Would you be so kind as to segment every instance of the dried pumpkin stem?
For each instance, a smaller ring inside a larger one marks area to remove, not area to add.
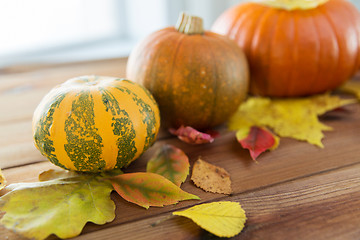
[[[259,3],[262,4],[272,7],[277,8],[289,10],[293,10],[300,9],[304,10],[309,9],[313,9],[324,4],[330,0],[260,0]]]
[[[202,18],[195,16],[189,15],[183,12],[179,15],[178,21],[175,27],[177,31],[190,35],[195,34],[203,34],[204,32],[203,26],[203,22]]]

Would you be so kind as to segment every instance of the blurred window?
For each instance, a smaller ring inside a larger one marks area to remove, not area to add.
[[[136,43],[149,34],[159,29],[176,23],[179,12],[183,11],[200,16],[204,19],[205,28],[209,29],[214,20],[226,9],[245,0],[0,0],[0,67],[15,64],[22,64],[44,62],[61,62],[127,56]],[[352,0],[360,8],[360,0]]]

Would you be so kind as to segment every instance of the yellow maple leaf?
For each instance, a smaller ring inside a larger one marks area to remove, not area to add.
[[[323,147],[321,140],[324,136],[322,131],[327,131],[332,130],[332,128],[323,124],[319,121],[318,116],[323,114],[326,112],[351,103],[356,101],[349,99],[342,99],[337,96],[333,96],[328,94],[314,96],[305,98],[277,99],[273,99],[261,97],[251,97],[244,103],[240,106],[238,110],[229,122],[229,129],[247,133],[252,126],[265,127],[269,127],[278,135],[282,137],[288,137],[300,140],[306,141],[319,147]]]
[[[246,219],[245,211],[242,208],[240,204],[236,202],[224,201],[219,201],[221,202],[216,202],[197,205],[188,209],[181,211],[173,212],[173,215],[182,216],[189,218],[202,228],[217,236],[222,237],[232,237],[240,233],[244,227]]]
[[[358,99],[360,102],[360,81],[350,81],[348,82],[343,86],[339,89],[342,91],[355,95]]]

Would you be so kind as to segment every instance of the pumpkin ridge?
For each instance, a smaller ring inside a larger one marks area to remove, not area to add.
[[[294,28],[293,33],[294,31],[294,37],[293,35],[292,43],[294,47],[294,50],[297,46],[298,38],[299,38],[298,33],[297,22],[295,14],[294,16],[293,14],[291,18],[293,23]],[[295,74],[294,71],[298,71],[298,69],[296,68],[292,68],[289,75],[288,82],[289,87],[286,90],[287,94],[290,95],[292,90],[292,84],[294,81],[293,79]],[[297,57],[298,51],[293,50],[291,53],[291,63],[295,65],[297,61],[296,55]]]
[[[175,121],[172,119],[177,119],[176,112],[173,111],[176,109],[174,101],[174,91],[176,91],[177,90],[173,88],[173,83],[174,77],[173,77],[176,61],[179,50],[182,43],[184,39],[187,35],[185,34],[181,34],[177,41],[175,48],[176,49],[173,55],[173,61],[171,65],[169,77],[169,81],[168,86],[169,84],[169,89],[167,92],[172,94],[166,94],[167,99],[168,97],[168,102],[170,106],[169,109],[171,109],[170,113],[167,113],[168,117],[170,116],[171,122]],[[161,100],[159,104],[163,103],[162,102]]]
[[[157,105],[157,103],[154,98],[146,88],[141,85],[140,85],[136,87],[140,87],[144,92],[147,96],[152,102],[155,105]],[[136,86],[135,83],[126,79],[119,79],[121,80],[129,84],[129,85]]]
[[[351,12],[352,19],[351,22],[353,25],[353,29],[357,29],[355,31],[357,32],[356,37],[357,35],[357,42],[359,47],[360,45],[360,28],[357,28],[355,24],[356,20],[356,16],[354,15],[354,11],[350,6],[349,4],[346,4],[345,7],[349,12]],[[356,51],[356,63],[353,68],[352,73],[353,74],[357,72],[360,66],[360,50],[358,51]]]
[[[143,150],[147,150],[153,143],[156,137],[155,130],[155,122],[156,124],[155,114],[149,104],[146,103],[134,93],[132,93],[136,102],[138,106],[142,108],[143,109],[139,109],[139,111],[144,117],[144,115],[146,116],[142,119],[144,124],[146,124],[146,127],[147,135],[145,139],[145,142]]]
[[[237,42],[239,41],[238,34],[241,29],[241,25],[245,22],[246,22],[249,17],[249,16],[253,15],[256,10],[251,9],[251,12],[249,9],[249,11],[244,13],[243,11],[239,12],[238,16],[242,15],[241,18],[237,19],[237,21],[234,21],[233,27],[232,25],[231,27],[231,32],[229,33],[229,37]],[[265,7],[261,5],[257,5],[252,3],[248,3],[249,5],[254,6],[262,9],[261,17],[260,15],[256,20],[258,22],[260,22],[261,21],[263,16],[270,10]],[[253,36],[256,31],[256,29],[254,29],[253,34]]]
[[[335,33],[332,28],[332,27],[329,22],[327,17],[323,14],[320,15],[317,15],[317,18],[321,19],[322,23],[322,30],[320,25],[319,24],[320,20],[314,21],[317,22],[316,26],[320,34],[324,35],[326,32],[325,36],[322,36],[323,39],[332,39],[331,43],[332,42],[336,45],[335,49],[334,53],[331,53],[328,49],[330,48],[329,45],[325,45],[325,49],[324,50],[324,45],[321,44],[324,54],[321,59],[327,59],[327,61],[324,65],[324,61],[321,61],[320,65],[322,65],[321,71],[319,67],[320,74],[320,78],[318,79],[328,79],[331,81],[335,81],[336,76],[330,72],[325,69],[332,69],[336,67],[338,63],[339,53],[339,49],[337,48],[337,43],[335,43]],[[317,83],[313,85],[314,90],[315,89],[319,89],[324,84],[322,81],[318,81]],[[329,31],[324,31],[324,29],[328,30]],[[320,39],[319,37],[319,41],[321,41]]]
[[[314,32],[316,33],[317,39],[316,43],[318,47],[317,54],[315,59],[316,63],[316,73],[314,75],[313,79],[310,84],[312,86],[315,88],[318,82],[318,78],[320,65],[321,61],[320,62],[321,45],[319,41],[320,37],[320,33],[319,32],[313,16],[311,15],[310,17],[312,24],[310,25],[314,27]]]
[[[261,8],[261,13],[260,13],[258,18],[257,16],[254,22],[253,17],[255,14],[257,9],[255,9],[252,11],[251,12],[249,11],[251,13],[251,17],[252,21],[251,21],[253,25],[257,26],[259,22],[261,22],[263,17],[267,15],[266,14],[271,10],[261,5],[254,4],[250,5],[253,7],[254,6],[259,8],[260,10]],[[239,32],[241,28],[238,28],[236,31],[236,35],[232,38],[236,39],[237,42],[239,42],[238,36],[237,38]],[[254,29],[252,28],[253,30],[251,34],[251,39],[253,39],[253,37],[257,30],[256,28]],[[245,16],[245,21],[249,20],[246,17]],[[242,14],[244,14],[243,11]],[[247,52],[246,54],[248,54]],[[250,43],[251,45],[251,42]]]
[[[272,36],[271,42],[270,40],[269,43],[269,47],[270,49],[274,48],[274,50],[277,46],[277,41],[276,37],[278,33],[278,31],[282,31],[281,30],[279,26],[281,23],[282,18],[284,17],[286,13],[285,11],[281,11],[278,15],[276,19],[276,23],[272,29],[270,36]],[[273,61],[269,61],[268,64],[268,69],[266,77],[266,79],[271,79],[272,77],[272,72],[275,70],[272,70],[277,68],[273,66],[280,63]],[[266,84],[265,92],[271,92],[273,87],[273,85],[271,84]],[[268,59],[272,59],[272,54],[275,52],[271,51],[267,51],[269,52],[269,56]]]
[[[262,5],[251,3],[247,3],[246,6],[251,9],[254,7],[256,7],[261,10],[261,12],[257,18],[254,21],[253,16],[257,9],[256,9],[252,11],[248,10],[250,13],[248,14],[251,14],[251,18],[252,26],[258,26],[265,16],[268,15],[271,9],[268,8]],[[249,41],[249,42],[245,48],[246,49],[243,49],[246,56],[246,57],[249,56],[253,55],[253,41]],[[240,41],[238,33],[241,29],[242,28],[236,27],[236,35],[230,38],[233,39],[239,46],[240,42]],[[252,29],[251,35],[247,38],[252,39],[254,39],[254,35],[258,32],[258,28],[254,28],[252,27],[253,31]],[[255,65],[251,64],[251,59],[248,59],[248,64],[249,70],[253,68],[254,66]],[[249,90],[251,85],[252,85],[250,80],[248,84]],[[240,14],[244,14],[244,12],[239,10]],[[245,17],[245,19],[249,20],[249,18]],[[238,21],[233,21],[236,22]]]
[[[323,10],[323,8],[319,8],[319,11],[321,11],[327,19],[331,29],[333,33],[333,36],[335,36],[336,41],[335,41],[337,45],[338,53],[337,61],[335,65],[336,69],[335,73],[337,73],[339,72],[339,68],[340,64],[338,63],[342,62],[339,60],[344,58],[341,56],[344,55],[340,52],[342,52],[342,48],[340,42],[336,28],[331,18],[331,17],[328,16],[328,12]],[[339,74],[335,74],[334,73],[333,78],[337,76]],[[331,82],[333,82],[332,80]]]
[[[215,83],[213,89],[214,94],[212,95],[213,97],[212,105],[215,106],[211,108],[211,110],[209,118],[209,125],[213,125],[213,124],[215,117],[215,113],[217,110],[215,107],[217,102],[218,94],[218,85],[220,81],[219,80],[219,71],[217,63],[217,61],[213,61],[213,67],[216,77],[214,77],[214,81]],[[206,42],[208,46],[208,52],[212,57],[212,59],[216,59],[214,55],[213,50],[210,43],[209,44],[209,39],[205,38],[207,37],[205,35],[204,39]]]
[[[293,79],[300,70],[301,69],[287,68],[283,67],[284,62],[288,62],[290,64],[296,64],[300,61],[299,57],[299,53],[298,44],[301,39],[299,41],[298,23],[299,25],[298,18],[299,11],[290,12],[286,11],[282,11],[278,14],[276,26],[270,44],[270,49],[275,49],[278,47],[282,49],[291,47],[295,50],[289,53],[289,51],[285,51],[281,52],[281,56],[284,61],[277,62],[273,61],[269,61],[269,69],[268,74],[266,77],[268,83],[266,88],[265,88],[264,92],[268,94],[272,94],[282,87],[284,85],[288,85],[288,88],[282,91],[281,95],[291,94],[298,87]],[[269,55],[269,59],[276,59],[275,50],[271,51],[268,51]],[[279,39],[278,35],[285,32],[288,37],[284,39],[283,37]],[[282,67],[281,73],[276,72]],[[278,81],[271,81],[277,77]],[[283,46],[283,42],[285,44],[290,44],[290,46],[288,45]],[[290,34],[290,28],[293,32]],[[292,30],[290,27],[288,26],[292,26]]]
[[[111,125],[114,136],[115,135],[119,137],[116,142],[118,149],[116,161],[116,167],[121,168],[126,166],[134,159],[137,152],[138,151],[135,142],[136,131],[135,131],[133,123],[129,120],[129,116],[127,112],[123,109],[121,109],[116,97],[115,98],[114,94],[107,90],[102,91],[104,98],[108,101],[103,101],[104,105],[113,113],[114,112],[117,114],[113,114],[113,121]]]
[[[102,139],[98,132],[98,130],[95,125],[95,118],[93,97],[91,95],[89,91],[81,91],[79,95],[78,99],[72,102],[72,114],[65,120],[65,130],[67,142],[64,146],[65,150],[73,163],[75,168],[80,171],[90,171],[90,172],[102,170],[105,168],[106,162],[101,159]]]
[[[94,112],[94,122],[99,134],[102,139],[100,159],[104,160],[106,164],[104,170],[109,170],[114,169],[115,165],[116,165],[117,159],[118,146],[116,143],[118,138],[114,133],[113,135],[113,130],[111,126],[114,122],[114,115],[117,114],[113,111],[109,111],[109,109],[106,105],[106,100],[103,95],[105,89],[102,87],[100,87],[94,91],[90,91],[93,98],[94,108],[93,106]]]
[[[74,100],[72,99],[77,97],[76,93],[62,93],[65,97],[58,107],[58,108],[54,113],[51,130],[49,134],[52,139],[54,143],[54,155],[56,155],[57,160],[63,164],[67,169],[73,169],[75,168],[64,147],[64,144],[67,142],[65,128],[65,122],[67,117],[72,114],[72,107],[71,102]]]
[[[52,126],[53,122],[53,117],[55,112],[65,97],[65,95],[57,95],[53,97],[55,98],[53,102],[49,108],[40,118],[37,124],[36,130],[34,133],[34,137],[35,145],[45,157],[46,157],[54,164],[63,168],[68,169],[64,165],[60,163],[57,157],[54,153],[55,152],[54,143],[52,139],[51,140],[50,130]],[[33,115],[36,117],[36,114]]]
[[[128,90],[130,89],[122,85],[121,89],[120,87],[115,87],[119,90],[132,96],[132,98],[136,104],[136,105],[140,107],[139,111],[142,117],[142,122],[146,125],[146,129],[147,135],[145,139],[145,141],[143,149],[144,151],[149,148],[149,147],[153,142],[151,141],[155,139],[155,132],[153,132],[153,129],[155,129],[155,123],[156,119],[155,118],[155,114],[152,110],[149,104],[145,103],[141,98],[139,98],[137,94],[132,91]]]
[[[276,15],[272,17],[273,13],[273,10],[269,7],[262,16],[260,20],[259,19],[259,23],[254,31],[254,37],[256,33],[259,34],[260,29],[264,28],[264,25],[268,23],[269,22],[267,20],[271,17],[277,18],[273,21],[277,22],[278,18]],[[269,68],[268,66],[264,72],[264,75],[256,78],[256,82],[257,82],[261,81],[261,85],[263,85],[265,89],[269,89],[267,80],[266,82],[266,77],[269,73]],[[251,46],[250,55],[253,55],[257,48],[259,48],[258,46],[262,43],[258,40],[257,44],[252,44]],[[250,61],[250,66],[253,70],[249,72],[256,72],[256,68],[254,71],[254,63]],[[272,33],[268,34],[272,37],[274,30],[274,26],[276,26],[276,24],[271,24],[272,29]],[[266,51],[267,53],[267,60],[271,59],[270,58],[270,51]],[[269,41],[267,45],[267,49],[268,49],[272,46],[270,46],[271,42]],[[254,85],[250,83],[250,87]],[[256,93],[258,93],[258,91],[256,88]],[[255,40],[253,43],[256,42]],[[259,83],[256,84],[259,85]]]
[[[228,34],[227,32],[228,36],[232,39],[235,39],[236,41],[239,39],[236,39],[237,34],[240,28],[239,26],[242,25],[242,24],[246,18],[247,17],[243,15],[245,14],[241,12],[237,12],[237,16],[236,17],[237,21],[234,21],[229,29]],[[249,11],[249,15],[253,13]],[[233,33],[234,31],[235,28],[235,33]],[[241,18],[240,16],[241,14]]]
[[[156,70],[158,67],[159,62],[157,61],[153,61],[150,67],[147,61],[145,61],[147,66],[145,71],[146,71],[145,75],[149,75],[154,78],[155,77],[157,77],[157,73]],[[157,38],[159,42],[165,41],[162,39],[170,39],[171,37],[174,33],[177,35],[178,33],[173,27],[172,29],[174,32],[169,32],[162,30],[161,30],[158,32],[159,34]],[[153,59],[159,59],[159,55],[160,57],[163,53],[162,49],[166,47],[160,43],[160,47],[156,49]],[[150,91],[153,89],[155,89],[157,87],[154,82],[150,82],[151,85],[146,85],[149,83],[146,78],[142,82]],[[155,50],[150,50],[150,52],[153,52]],[[140,53],[139,53],[140,55],[142,54]],[[146,73],[149,72],[149,74]],[[131,59],[133,58],[128,58]],[[135,66],[138,67],[140,66]]]

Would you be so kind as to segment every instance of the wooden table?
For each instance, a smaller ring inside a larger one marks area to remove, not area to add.
[[[154,228],[151,224],[168,217],[173,211],[186,208],[196,204],[224,200],[239,201],[246,211],[248,219],[244,229],[235,239],[360,239],[360,104],[354,104],[346,107],[347,112],[325,114],[321,122],[333,127],[333,131],[325,132],[324,150],[304,142],[282,138],[279,149],[261,155],[257,163],[251,160],[248,151],[241,148],[237,142],[233,133],[221,128],[221,136],[211,144],[194,146],[183,143],[163,130],[160,135],[156,144],[138,160],[131,164],[126,172],[144,171],[148,159],[161,144],[168,143],[181,148],[189,157],[191,166],[200,157],[204,160],[224,168],[231,174],[233,192],[231,196],[208,193],[194,186],[189,177],[182,187],[185,191],[201,196],[201,201],[183,201],[178,204],[161,208],[152,207],[147,210],[125,201],[116,194],[111,195],[116,204],[116,217],[113,222],[100,226],[88,223],[78,239],[217,239],[198,227],[190,220],[180,217],[174,217],[159,223]],[[75,76],[92,74],[124,77],[126,59],[112,59],[102,61],[43,66],[20,66],[0,70],[0,166],[9,183],[35,181],[41,171],[56,167],[47,161],[36,149],[33,144],[31,130],[31,122],[33,111],[43,96],[55,85]],[[1,226],[0,226],[0,239],[24,239]],[[49,239],[57,239],[54,235]]]

